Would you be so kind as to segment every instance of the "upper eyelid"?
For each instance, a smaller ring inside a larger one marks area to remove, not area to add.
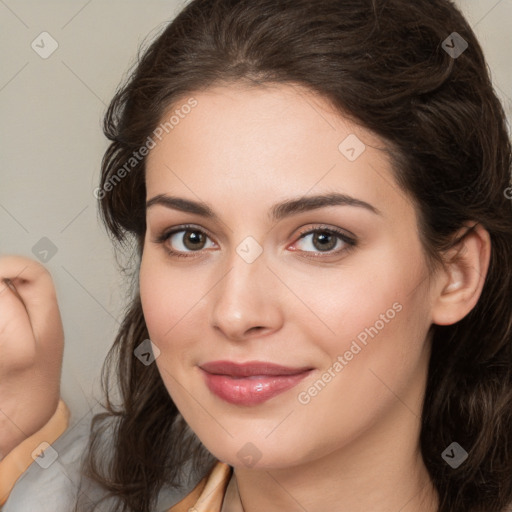
[[[332,227],[324,224],[320,224],[315,227],[303,228],[305,229],[299,228],[299,237],[306,234],[310,234],[311,232],[322,231],[329,231],[338,236],[343,235],[346,237],[354,240],[357,239],[357,236],[344,228]]]
[[[205,228],[193,225],[181,225],[183,226],[178,226],[171,228],[167,230],[167,229],[162,230],[161,237],[169,237],[173,235],[182,231],[198,231],[203,233],[211,239],[213,238],[209,231]]]
[[[303,227],[297,228],[299,231],[298,235],[301,236],[312,232],[319,231],[331,231],[335,234],[339,234],[338,231],[350,238],[356,238],[356,235],[347,230],[343,228],[329,227],[331,226],[320,223],[316,226],[312,227]],[[167,229],[162,229],[162,235],[169,235],[174,234],[178,232],[185,231],[191,231],[196,230],[201,232],[212,238],[212,236],[209,231],[209,230],[203,227],[192,224],[188,224],[184,225],[180,225]]]

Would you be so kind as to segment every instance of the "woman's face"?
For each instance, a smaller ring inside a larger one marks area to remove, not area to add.
[[[160,350],[156,363],[169,393],[193,431],[216,457],[234,466],[278,468],[294,465],[363,443],[386,439],[388,433],[401,436],[418,427],[429,354],[427,333],[432,321],[426,262],[418,236],[415,212],[411,202],[396,183],[381,140],[334,112],[322,98],[295,87],[248,88],[232,85],[201,92],[172,107],[179,112],[148,155],[146,176],[147,194],[147,229],[140,271],[140,294],[151,340]],[[244,364],[258,362],[280,366],[273,367]],[[321,199],[338,193],[338,201]]]

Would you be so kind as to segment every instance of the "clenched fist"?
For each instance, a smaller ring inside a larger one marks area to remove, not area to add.
[[[64,341],[64,333],[55,291],[50,273],[39,263],[31,259],[19,256],[1,256],[0,261],[0,461],[16,446],[44,426],[54,413],[57,407],[60,395],[60,381]]]

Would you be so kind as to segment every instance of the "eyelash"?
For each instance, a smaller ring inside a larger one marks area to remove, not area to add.
[[[299,240],[310,234],[321,233],[326,233],[335,235],[345,243],[346,247],[334,251],[312,253],[321,256],[307,256],[305,257],[320,258],[336,255],[344,252],[348,252],[355,248],[357,244],[357,239],[350,237],[339,229],[325,226],[319,226],[313,229],[307,229],[303,230],[299,233],[298,240]],[[177,233],[182,232],[192,231],[201,233],[209,238],[207,233],[193,225],[186,224],[173,229],[169,231],[162,232],[153,242],[162,245],[169,240],[171,236]],[[191,253],[185,253],[170,249],[166,244],[165,248],[166,252],[173,257],[181,257],[185,258],[194,257],[193,253],[198,253],[202,251],[191,251]],[[309,253],[312,251],[304,251],[303,252]]]

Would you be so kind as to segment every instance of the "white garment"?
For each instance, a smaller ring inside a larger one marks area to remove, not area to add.
[[[92,415],[90,415],[74,425],[70,424],[69,428],[51,445],[58,455],[56,460],[44,470],[35,460],[17,481],[1,511],[4,512],[73,512],[80,479],[80,465],[87,443]],[[164,488],[160,492],[155,512],[165,512],[191,491],[203,475],[194,474],[190,471],[185,471],[187,480],[180,489]],[[96,503],[103,494],[101,489],[97,488],[85,488],[87,497]],[[100,512],[108,512],[112,501],[106,500],[101,504]]]

